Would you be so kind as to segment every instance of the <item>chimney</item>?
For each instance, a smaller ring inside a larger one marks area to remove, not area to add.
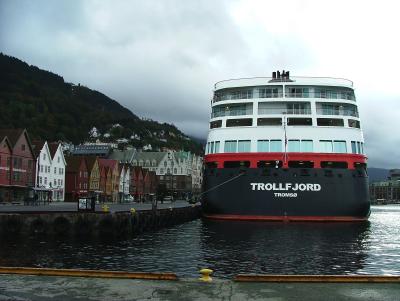
[[[275,79],[276,79],[276,72],[272,72],[272,78]]]
[[[281,78],[280,71],[277,71],[277,78],[280,79]]]

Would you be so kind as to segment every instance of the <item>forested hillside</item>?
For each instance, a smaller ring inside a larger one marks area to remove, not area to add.
[[[178,150],[183,149],[198,153],[202,151],[201,145],[184,134],[173,125],[149,120],[144,120],[140,118],[114,100],[99,92],[86,87],[65,82],[63,77],[27,64],[17,59],[0,53],[0,111],[1,117],[0,128],[27,128],[33,138],[39,138],[51,141],[60,140],[80,143],[90,139],[89,132],[94,126],[98,131],[98,138],[104,141],[114,141],[119,138],[126,138],[129,144],[138,147],[150,144],[153,148],[166,147]]]

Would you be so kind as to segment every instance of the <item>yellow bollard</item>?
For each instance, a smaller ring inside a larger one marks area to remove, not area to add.
[[[201,268],[200,273],[203,275],[198,279],[205,282],[211,282],[212,280],[211,276],[209,275],[213,273],[213,270],[209,269],[204,268],[206,269],[202,269]]]
[[[108,205],[104,205],[102,206],[102,210],[104,213],[108,213],[109,211],[109,206]]]
[[[136,212],[135,208],[131,208],[130,211],[130,212],[133,216]]]

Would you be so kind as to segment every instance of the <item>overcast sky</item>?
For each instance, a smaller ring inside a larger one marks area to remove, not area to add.
[[[239,77],[270,76],[272,71],[279,69],[291,70],[291,75],[344,77],[354,81],[370,166],[391,168],[400,166],[400,88],[398,71],[400,67],[399,1],[289,1],[186,1],[182,0],[106,1],[0,0],[0,51],[62,76],[67,82],[79,83],[100,91],[124,105],[140,116],[173,123],[187,134],[206,138],[213,84],[219,80]]]

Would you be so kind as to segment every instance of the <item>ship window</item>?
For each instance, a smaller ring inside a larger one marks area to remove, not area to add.
[[[301,140],[301,151],[304,152],[313,152],[313,140]]]
[[[312,126],[312,119],[310,118],[288,118],[288,123],[286,123],[290,126],[292,126],[305,125]]]
[[[361,142],[361,154],[364,154],[364,143]]]
[[[334,145],[333,143],[334,148],[334,152],[337,153],[347,153],[346,142],[347,141],[334,141]]]
[[[356,128],[360,128],[360,121],[351,119],[349,119],[348,122],[348,126],[351,127]]]
[[[246,103],[242,104],[231,104],[214,106],[212,109],[212,113],[211,116],[212,118],[224,116],[230,116],[247,115],[251,115],[253,112],[253,104],[251,103]]]
[[[314,166],[314,162],[310,161],[289,161],[288,164],[289,168],[313,168]]]
[[[276,160],[272,160],[270,161],[258,161],[257,163],[257,167],[260,168],[281,168],[283,164],[282,161]]]
[[[269,140],[258,140],[257,143],[257,151],[260,152],[269,152]]]
[[[250,167],[250,161],[225,161],[224,164],[224,168],[246,168]]]
[[[321,168],[338,168],[347,169],[348,167],[348,163],[343,161],[321,161]]]
[[[214,149],[215,153],[219,153],[220,143],[220,141],[216,141],[215,144],[215,151]]]
[[[344,122],[343,119],[331,118],[317,118],[317,125],[320,126],[339,126],[343,127],[344,126]]]
[[[257,125],[260,126],[277,126],[275,125],[281,126],[282,124],[282,119],[280,118],[258,118],[257,121]]]
[[[365,169],[366,171],[367,165],[366,163],[365,163],[355,162],[354,164],[354,168],[359,169]]]
[[[355,154],[357,153],[356,142],[355,141],[351,141],[351,143],[352,153]]]
[[[261,88],[258,90],[259,94],[259,98],[272,98],[281,97],[282,95],[282,87],[279,87],[279,89],[277,88]]]
[[[235,140],[231,140],[233,141],[225,141],[225,143],[224,152],[227,153],[237,152],[237,141]]]
[[[217,168],[217,162],[206,162],[206,167],[209,168]]]
[[[300,140],[289,140],[288,143],[288,151],[291,152],[300,152]]]
[[[270,152],[281,152],[282,150],[282,141],[280,140],[271,140],[270,143]]]
[[[252,118],[245,118],[241,119],[228,119],[226,122],[226,127],[233,127],[248,126],[252,126]]]
[[[302,115],[311,114],[311,104],[308,102],[260,102],[258,105],[258,114],[281,114],[285,113],[287,114]]]
[[[211,154],[214,153],[214,142],[211,142],[210,147],[210,152]]]
[[[319,141],[320,145],[320,152],[325,153],[332,153],[333,151],[333,146],[332,141],[328,140],[321,140]]]
[[[359,142],[357,142],[357,153],[360,154],[361,152],[361,143]]]
[[[250,140],[239,140],[238,143],[238,152],[250,152],[251,142]]]
[[[358,113],[357,106],[353,105],[354,104],[338,103],[326,103],[316,102],[316,110],[317,114],[324,115],[338,115],[351,116],[358,117]]]
[[[292,87],[288,89],[289,93],[286,94],[286,97],[299,98],[308,98],[309,96],[309,88],[307,88],[297,87],[293,88]]]
[[[210,122],[210,129],[217,128],[223,127],[222,126],[222,120],[218,120]]]

